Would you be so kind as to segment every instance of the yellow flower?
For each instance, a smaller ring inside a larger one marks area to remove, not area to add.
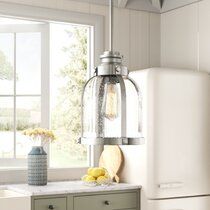
[[[51,142],[49,141],[53,142],[56,139],[54,134],[52,130],[50,130],[42,128],[36,128],[34,129],[28,129],[23,131],[23,135],[25,135],[29,136],[33,138],[37,138],[38,137],[43,138],[43,140]]]

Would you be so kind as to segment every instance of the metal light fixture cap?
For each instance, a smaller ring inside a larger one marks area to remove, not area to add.
[[[117,75],[126,76],[130,73],[129,72],[127,68],[128,67],[123,66],[122,62],[123,58],[123,56],[118,52],[109,51],[105,51],[100,57],[101,61],[101,65],[99,65],[96,69],[96,74],[97,76],[104,75]]]
[[[118,64],[122,63],[123,57],[124,56],[120,55],[120,53],[116,51],[112,52],[114,51],[105,51],[100,57],[102,63],[108,63],[106,62],[111,63],[120,63]]]

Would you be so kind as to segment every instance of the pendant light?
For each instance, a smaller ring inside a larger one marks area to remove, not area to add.
[[[123,57],[117,52],[113,51],[113,0],[109,0],[110,6],[109,5],[110,27],[110,42],[109,51],[105,51],[100,57],[101,63],[97,68],[96,66],[95,76],[88,80],[84,87],[82,98],[82,129],[81,138],[79,139],[79,143],[89,145],[129,145],[140,144],[141,140],[141,128],[140,124],[141,110],[141,104],[137,85],[128,76],[129,72],[127,67],[123,66],[122,61]]]

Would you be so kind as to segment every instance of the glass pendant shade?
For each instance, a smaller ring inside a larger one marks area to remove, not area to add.
[[[86,84],[83,91],[82,100],[82,134],[79,143],[90,145],[118,145],[141,144],[141,104],[139,91],[137,86],[128,76],[129,73],[127,68],[122,64],[123,56],[118,52],[113,51],[113,0],[109,0],[109,23],[109,33],[110,37],[109,44],[109,51],[106,51],[100,56],[101,64],[95,68],[95,76],[90,79]]]
[[[118,145],[141,144],[141,106],[140,93],[136,84],[128,76],[129,73],[126,67],[122,65],[123,56],[118,52],[113,51],[113,0],[109,0],[109,23],[109,51],[106,51],[100,56],[101,64],[95,68],[95,76],[90,79],[85,85],[82,96],[82,135],[78,142],[89,145]]]
[[[91,144],[129,144],[129,139],[134,139],[140,137],[141,130],[140,121],[140,117],[141,113],[139,92],[137,87],[135,83],[127,76],[114,74],[112,75],[100,75],[92,77],[86,84],[84,88],[82,99],[82,143]]]

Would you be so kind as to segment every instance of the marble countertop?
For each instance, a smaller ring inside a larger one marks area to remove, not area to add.
[[[140,189],[141,187],[142,186],[138,185],[122,183],[116,184],[118,183],[113,183],[112,185],[106,186],[88,186],[84,185],[81,181],[67,181],[63,182],[50,182],[45,186],[30,186],[26,184],[8,185],[3,187],[7,187],[5,188],[13,191],[21,193],[28,196],[40,196],[44,195],[63,194],[77,193],[100,192],[108,191],[127,190]]]

